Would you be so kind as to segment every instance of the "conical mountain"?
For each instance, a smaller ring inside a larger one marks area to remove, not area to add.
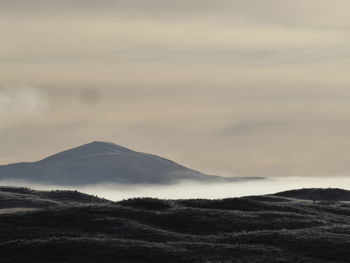
[[[65,185],[84,185],[102,183],[145,184],[168,184],[183,180],[198,180],[202,181],[231,180],[222,177],[206,175],[197,171],[187,168],[167,159],[154,155],[131,150],[113,143],[103,142],[94,142],[85,145],[58,153],[48,157],[40,161],[31,163],[20,163],[0,166],[0,179],[13,180],[24,180],[30,182]]]

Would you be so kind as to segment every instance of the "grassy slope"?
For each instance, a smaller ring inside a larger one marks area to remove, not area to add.
[[[131,199],[116,203],[77,192],[65,191],[44,192],[21,188],[0,187],[0,254],[1,262],[350,262],[350,202],[341,200],[348,200],[348,191],[341,192],[337,189],[307,189],[264,196],[257,196],[219,200],[162,200],[146,198],[142,199]],[[301,200],[307,197],[312,200]]]

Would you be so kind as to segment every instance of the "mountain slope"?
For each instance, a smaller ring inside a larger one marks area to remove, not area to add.
[[[1,262],[126,262],[130,263],[149,262],[212,262],[287,263],[292,262],[315,263],[349,262],[350,254],[350,203],[345,201],[329,202],[314,202],[283,197],[276,195],[254,196],[216,200],[195,199],[191,200],[164,200],[149,198],[138,198],[114,202],[73,191],[35,191],[25,188],[0,187],[0,221],[1,231],[0,240]]]
[[[0,166],[0,179],[15,180],[24,180],[34,182],[50,184],[71,185],[83,185],[101,183],[148,184],[164,184],[176,182],[182,180],[199,180],[203,181],[224,180],[240,180],[244,178],[226,178],[215,176],[209,176],[194,170],[189,169],[174,162],[151,154],[137,152],[112,143],[102,142],[94,142],[56,154],[37,162],[29,163],[22,163]]]

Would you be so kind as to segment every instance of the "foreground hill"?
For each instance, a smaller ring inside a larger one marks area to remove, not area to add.
[[[185,167],[167,159],[155,155],[144,153],[134,151],[112,143],[102,142],[94,142],[56,154],[37,162],[29,163],[20,163],[0,166],[0,179],[5,180],[22,180],[37,183],[64,185],[84,185],[102,183],[145,184],[167,184],[177,182],[183,180],[198,180],[203,182],[210,181],[232,181],[253,180],[264,179],[255,177],[245,178],[228,178],[216,176],[210,176]]]
[[[164,200],[145,198],[130,199],[119,202],[114,202],[73,191],[35,191],[25,188],[0,187],[0,224],[1,228],[0,243],[1,262],[175,262],[307,262],[339,262],[350,262],[350,204],[347,200],[349,191],[342,190],[343,199],[339,194],[336,201],[301,200],[282,196],[283,192],[276,195],[255,196],[217,200]],[[335,189],[302,189],[303,195],[317,191],[327,195]]]
[[[308,200],[327,201],[350,201],[350,191],[348,191],[341,189],[301,189],[297,190],[293,190],[282,192],[275,194],[276,195],[284,197],[288,197],[298,199]]]

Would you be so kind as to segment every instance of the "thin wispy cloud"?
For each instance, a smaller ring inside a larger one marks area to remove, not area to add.
[[[41,115],[46,112],[49,106],[49,103],[42,91],[37,89],[33,87],[22,85],[24,86],[12,86],[0,87],[0,121],[1,119],[0,127],[3,127],[10,123],[16,122],[19,119],[23,119],[37,116]]]

